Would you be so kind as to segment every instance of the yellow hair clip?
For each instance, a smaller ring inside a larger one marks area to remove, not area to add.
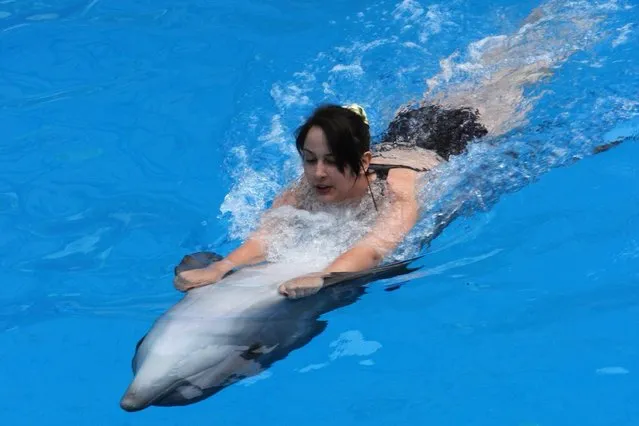
[[[343,107],[350,110],[360,116],[366,125],[370,125],[369,124],[366,113],[363,107],[358,104],[354,103],[355,104],[345,105]]]

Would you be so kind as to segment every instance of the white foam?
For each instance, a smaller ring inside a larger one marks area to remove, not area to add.
[[[48,13],[44,14],[37,14],[26,17],[25,19],[29,21],[36,21],[53,20],[59,18],[59,15],[55,13]]]
[[[390,38],[386,39],[377,39],[370,42],[362,43],[364,42],[354,42],[349,46],[340,46],[335,49],[336,51],[341,53],[352,54],[361,53],[372,50],[381,46],[389,44],[395,42],[397,38]]]
[[[355,63],[346,65],[342,64],[334,65],[330,72],[341,72],[349,74],[357,77],[363,75],[364,71],[360,64]]]
[[[334,259],[347,250],[371,229],[375,216],[371,212],[372,206],[359,209],[336,208],[310,212],[303,209],[297,209],[288,206],[284,206],[269,212],[263,217],[267,227],[271,230],[267,238],[267,258],[272,261],[282,262],[294,259],[314,265],[322,265]],[[366,218],[362,217],[360,213],[365,210]]]
[[[636,240],[632,240],[628,247],[623,250],[620,254],[620,258],[625,259],[639,259],[639,242]],[[628,173],[631,177],[633,172],[632,171]]]
[[[424,14],[424,10],[419,2],[412,0],[404,0],[397,5],[392,13],[392,15],[395,20],[416,21]]]
[[[329,83],[325,82],[323,84],[322,82],[323,92],[324,94],[329,95],[335,95],[335,93],[331,88]]]
[[[311,364],[298,370],[301,373],[306,373],[312,371],[318,370],[323,368],[327,366],[329,364],[327,363],[320,363],[318,364]]]
[[[283,88],[278,84],[274,84],[270,92],[272,97],[280,109],[281,109],[296,105],[306,105],[310,103],[309,97],[305,94],[307,90],[300,87],[294,84],[291,84]]]
[[[610,1],[597,5],[596,8],[601,10],[612,11],[616,11],[620,9],[620,7],[617,0],[610,0]]]
[[[407,48],[413,49],[417,48],[418,50],[420,47],[419,45],[413,42],[409,41],[402,43],[403,46]]]
[[[236,182],[224,199],[220,209],[222,214],[231,214],[230,235],[234,238],[244,239],[254,230],[257,225],[260,216],[269,201],[280,188],[277,182],[276,172],[272,170],[262,171],[255,171],[247,165],[247,155],[244,147],[238,147],[231,150],[237,159],[238,166],[234,175]]]
[[[267,142],[267,144],[277,144],[285,142],[287,139],[284,126],[282,124],[280,115],[278,113],[272,117],[270,131],[266,134],[258,136],[258,140],[263,142]]]
[[[264,370],[266,371],[263,371],[257,375],[244,378],[240,383],[244,386],[250,386],[260,381],[268,379],[272,377],[273,376],[273,372],[269,370]]]
[[[616,39],[612,41],[612,46],[616,48],[620,45],[624,44],[628,41],[628,37],[632,32],[633,24],[631,23],[626,25],[616,30],[620,33],[619,35]]]
[[[395,7],[392,15],[395,20],[403,23],[402,32],[406,32],[416,28],[418,39],[420,43],[426,43],[432,36],[440,33],[444,25],[449,22],[450,14],[439,4],[429,5],[426,9],[418,2],[414,0],[404,0]]]
[[[332,360],[342,357],[349,356],[363,356],[367,357],[373,354],[383,347],[380,342],[365,340],[363,334],[358,330],[352,330],[340,334],[339,338],[331,343],[329,346],[336,349],[330,354],[329,358]]]
[[[608,96],[597,99],[596,104],[595,103],[597,109],[607,110],[609,111],[600,117],[612,124],[616,123],[619,118],[628,120],[639,116],[639,101],[618,96]]]
[[[422,23],[421,30],[419,34],[419,41],[422,43],[426,43],[430,38],[433,35],[439,34],[442,30],[443,25],[447,22],[449,15],[448,13],[443,11],[439,5],[430,5],[426,14],[426,20]]]
[[[623,367],[615,366],[609,366],[611,367],[606,367],[600,368],[596,370],[596,374],[601,375],[624,375],[629,374],[629,370]]]
[[[302,71],[300,72],[295,72],[293,75],[301,80],[306,83],[312,83],[316,81],[316,79],[315,75],[310,72],[306,71]]]

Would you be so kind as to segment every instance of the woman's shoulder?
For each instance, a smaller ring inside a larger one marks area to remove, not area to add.
[[[291,183],[274,199],[272,207],[275,208],[286,206],[299,207],[300,201],[303,197],[305,188],[304,187],[304,176],[296,180]]]
[[[413,197],[416,192],[417,181],[419,176],[422,172],[405,168],[394,168],[389,171],[387,179],[387,187],[390,193],[396,197],[402,198],[409,197]]]

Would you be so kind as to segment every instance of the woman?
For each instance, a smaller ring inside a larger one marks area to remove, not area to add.
[[[474,78],[440,94],[429,92],[450,79],[448,67],[429,81],[428,103],[402,109],[390,123],[374,153],[370,152],[370,135],[365,111],[355,104],[345,107],[330,105],[318,108],[298,131],[296,143],[304,164],[304,173],[299,183],[276,199],[272,208],[290,206],[300,209],[312,209],[317,201],[337,206],[371,196],[372,208],[379,211],[370,229],[347,250],[339,255],[325,269],[288,281],[280,286],[281,293],[293,299],[316,293],[323,285],[323,277],[332,272],[349,272],[363,270],[376,265],[399,244],[416,222],[419,211],[416,198],[418,176],[463,151],[472,139],[486,135],[499,136],[524,123],[532,104],[524,95],[524,87],[550,76],[555,68],[578,50],[588,46],[594,38],[589,35],[596,20],[583,18],[578,10],[566,9],[564,4],[551,2],[536,9],[525,19],[522,26],[512,35],[485,38],[474,46]],[[223,260],[205,268],[182,272],[176,277],[175,286],[182,291],[217,281],[233,268],[263,261],[268,230],[266,225]],[[596,147],[595,153],[602,152],[619,142]],[[572,41],[554,37],[558,29]],[[477,121],[481,113],[483,123]]]
[[[445,109],[433,105],[401,110],[384,133],[375,154],[371,153],[369,124],[363,108],[355,104],[348,106],[327,105],[319,107],[297,131],[296,146],[303,162],[303,175],[299,182],[276,198],[271,210],[286,206],[312,211],[316,202],[338,206],[355,202],[369,196],[377,215],[370,231],[323,269],[282,283],[279,289],[280,293],[290,298],[304,297],[316,293],[324,286],[324,278],[334,272],[356,272],[377,266],[388,253],[393,251],[418,220],[417,183],[419,176],[453,155],[461,153],[472,139],[486,135],[487,131],[477,120],[477,113],[467,109]],[[174,286],[182,291],[217,282],[234,268],[264,261],[269,228],[263,225],[257,232],[224,259],[204,268],[183,271],[175,276]]]

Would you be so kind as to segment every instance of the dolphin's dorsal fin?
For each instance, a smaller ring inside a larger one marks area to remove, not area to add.
[[[176,266],[174,270],[174,274],[176,275],[181,272],[189,270],[203,268],[215,262],[222,260],[223,256],[213,252],[202,251],[189,254],[183,257],[180,263]]]

